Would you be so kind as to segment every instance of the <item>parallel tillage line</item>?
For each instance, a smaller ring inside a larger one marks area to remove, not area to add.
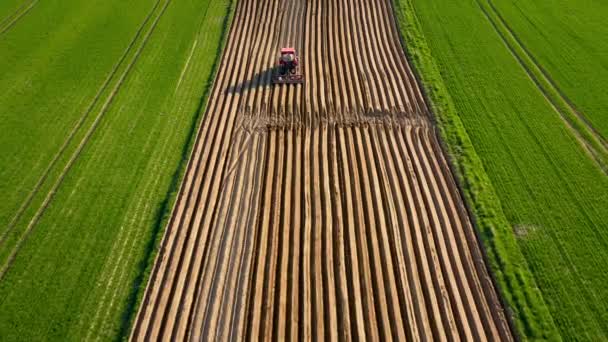
[[[133,332],[132,339],[251,340],[321,339],[338,340],[454,340],[513,339],[480,256],[479,246],[456,186],[435,136],[429,112],[404,54],[389,0],[244,0],[239,2],[205,117],[200,128],[192,157]],[[279,47],[296,46],[305,80],[303,85],[274,86],[270,82]]]

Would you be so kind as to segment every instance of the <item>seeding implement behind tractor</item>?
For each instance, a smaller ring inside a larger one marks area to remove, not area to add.
[[[273,84],[299,84],[303,83],[303,76],[300,69],[299,62],[296,52],[294,48],[289,47],[287,48],[282,48],[280,51],[280,56],[279,58],[273,74]]]

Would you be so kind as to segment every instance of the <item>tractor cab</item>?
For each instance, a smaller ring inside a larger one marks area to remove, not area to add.
[[[303,77],[300,71],[299,62],[295,49],[291,47],[281,48],[279,58],[277,64],[273,73],[273,84],[299,84],[303,83]]]

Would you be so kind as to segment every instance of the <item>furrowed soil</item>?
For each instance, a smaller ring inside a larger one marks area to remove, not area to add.
[[[131,335],[132,340],[299,339],[409,340],[413,339],[512,340],[511,331],[485,266],[474,231],[438,141],[432,118],[403,52],[390,0],[277,1],[269,0],[240,0],[207,108],[180,191]],[[276,86],[271,84],[272,69],[280,47],[294,46],[299,53],[305,80],[304,85]]]

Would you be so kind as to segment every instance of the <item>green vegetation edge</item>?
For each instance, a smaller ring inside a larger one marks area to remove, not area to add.
[[[123,314],[122,325],[118,336],[120,340],[127,341],[130,336],[135,320],[140,309],[150,276],[160,249],[160,245],[164,238],[167,226],[172,214],[187,168],[196,140],[199,129],[202,122],[211,91],[215,81],[219,67],[219,63],[222,57],[234,16],[236,7],[236,0],[229,0],[227,12],[228,14],[224,21],[220,39],[220,44],[216,52],[216,58],[212,67],[212,71],[205,87],[190,130],[188,139],[182,150],[181,160],[172,178],[169,189],[163,202],[152,231],[153,235],[150,240],[150,244],[146,248],[146,254],[142,265],[143,271],[134,282],[133,296],[128,299],[128,304]]]
[[[515,333],[522,339],[530,339],[557,340],[561,338],[546,304],[515,238],[509,223],[503,211],[501,203],[477,153],[459,116],[426,41],[414,9],[410,0],[393,0],[398,24],[407,54],[437,122],[444,149],[448,151],[448,158],[468,208],[471,214],[490,269],[506,307],[509,318],[515,327]]]

